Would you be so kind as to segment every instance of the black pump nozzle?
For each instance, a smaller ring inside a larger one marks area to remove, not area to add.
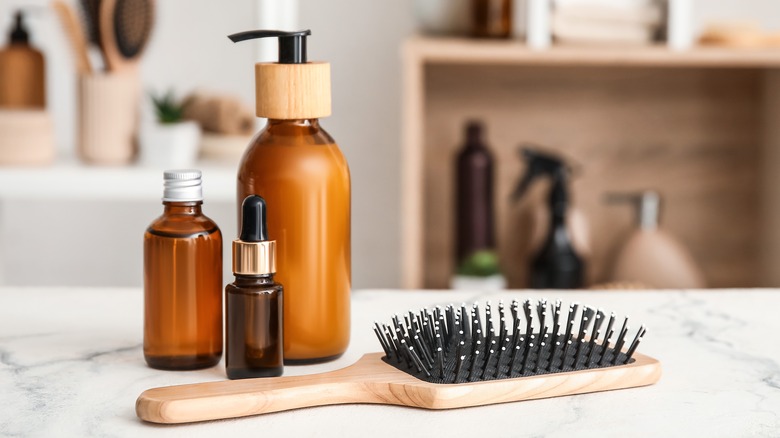
[[[269,240],[268,236],[266,220],[266,204],[264,199],[257,195],[249,195],[244,200],[242,204],[242,227],[239,239],[244,242],[259,242]]]
[[[274,30],[255,30],[236,33],[228,36],[231,41],[238,42],[253,39],[275,37],[279,39],[278,50],[278,62],[281,64],[301,64],[307,62],[307,52],[306,37],[311,35],[311,30],[306,30],[290,32]]]
[[[29,33],[25,25],[24,20],[24,16],[22,11],[17,11],[15,14],[15,23],[13,28],[10,34],[10,42],[13,44],[27,44],[29,41]]]

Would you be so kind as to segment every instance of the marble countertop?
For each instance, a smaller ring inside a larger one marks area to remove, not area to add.
[[[351,364],[363,354],[381,350],[370,328],[374,320],[386,320],[394,313],[429,305],[489,299],[559,298],[612,310],[647,324],[650,329],[639,350],[662,361],[663,375],[658,385],[641,388],[445,411],[432,411],[394,406],[348,405],[311,408],[233,420],[171,426],[151,425],[135,418],[134,401],[143,390],[153,387],[225,379],[223,365],[203,371],[167,372],[146,368],[142,355],[142,292],[138,289],[64,289],[0,288],[0,436],[231,436],[373,436],[724,436],[778,436],[780,432],[780,343],[773,338],[780,330],[780,290],[747,290],[632,292],[552,292],[545,294],[523,291],[484,294],[446,291],[356,291],[353,295],[353,328],[350,349],[341,359],[325,365],[286,367],[285,375],[297,375],[332,370]]]

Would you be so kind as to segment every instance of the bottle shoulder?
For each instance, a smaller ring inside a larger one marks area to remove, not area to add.
[[[312,176],[319,175],[329,178],[345,178],[349,181],[349,168],[345,156],[331,136],[321,128],[312,129],[308,126],[297,126],[290,127],[267,127],[253,138],[242,158],[238,176],[239,181],[284,177],[296,178],[303,174]]]
[[[7,62],[30,61],[44,64],[45,60],[43,53],[32,46],[28,45],[15,45],[11,44],[0,50],[0,54]]]
[[[192,215],[162,214],[150,224],[147,229],[147,233],[164,237],[188,237],[207,236],[211,238],[217,238],[221,240],[221,231],[216,223],[205,215]]]

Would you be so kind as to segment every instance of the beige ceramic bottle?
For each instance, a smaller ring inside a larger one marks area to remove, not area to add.
[[[660,195],[653,191],[646,191],[636,194],[621,194],[608,196],[608,202],[615,203],[629,202],[635,204],[637,209],[638,226],[625,241],[616,256],[610,281],[621,283],[625,282],[636,283],[652,288],[667,289],[686,289],[706,287],[705,279],[694,259],[687,249],[669,234],[659,228],[659,216],[661,200]]]

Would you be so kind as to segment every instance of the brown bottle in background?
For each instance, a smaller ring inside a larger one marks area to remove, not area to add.
[[[466,127],[466,143],[457,155],[456,186],[456,262],[458,266],[477,251],[495,249],[494,233],[493,168],[493,158],[483,139],[484,128],[481,123],[474,121],[469,121]]]
[[[24,25],[22,12],[17,12],[15,16],[15,25],[10,34],[8,46],[0,51],[0,108],[33,109],[45,109],[45,62],[42,53],[32,47],[29,43],[29,34]]]
[[[512,31],[512,0],[472,0],[472,36],[480,38],[510,38]]]
[[[204,368],[216,365],[222,356],[222,237],[216,224],[202,213],[201,172],[196,170],[165,171],[164,213],[150,225],[144,236],[144,356],[149,366],[160,369],[181,370]]]
[[[256,92],[256,116],[269,119],[266,128],[256,136],[243,156],[238,172],[237,191],[239,205],[249,195],[260,194],[268,205],[267,222],[276,239],[278,279],[284,286],[284,363],[311,363],[332,360],[342,355],[348,347],[350,334],[351,246],[351,194],[349,168],[341,151],[331,136],[321,127],[318,119],[331,114],[330,65],[324,62],[307,62],[306,39],[311,31],[285,32],[261,31],[244,32],[229,36],[235,41],[269,37],[279,38],[279,63],[256,63],[255,68]]]
[[[233,271],[235,275],[235,281],[226,287],[226,375],[231,379],[281,376],[283,372],[283,286],[273,280],[276,269],[276,242],[269,239],[266,218],[266,203],[260,196],[252,195],[246,198],[242,205],[242,226],[240,238],[233,241]]]

